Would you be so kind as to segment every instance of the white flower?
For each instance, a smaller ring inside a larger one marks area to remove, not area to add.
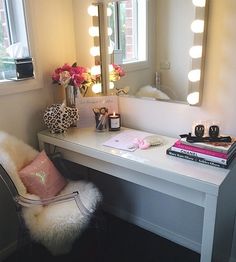
[[[69,72],[68,71],[64,71],[60,73],[60,77],[59,81],[61,84],[62,85],[66,87],[66,85],[67,87],[71,79],[71,76]]]

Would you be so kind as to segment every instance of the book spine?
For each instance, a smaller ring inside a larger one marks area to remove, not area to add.
[[[177,146],[173,146],[172,145],[171,150],[176,152],[181,153],[188,155],[197,157],[202,158],[206,160],[212,161],[217,163],[226,164],[227,164],[227,159],[217,157],[201,153],[192,151],[190,150],[186,150],[181,148],[175,147]]]
[[[166,153],[171,156],[173,156],[184,159],[189,160],[196,162],[203,163],[201,164],[206,164],[212,166],[223,168],[227,168],[228,166],[229,165],[219,164],[221,163],[216,163],[212,161],[205,160],[205,159],[194,156],[192,156],[181,153],[176,152],[171,150],[171,148],[167,149]]]
[[[197,153],[201,153],[202,154],[216,157],[224,159],[226,159],[230,156],[225,153],[215,151],[208,149],[206,149],[189,145],[188,145],[181,143],[182,142],[178,140],[174,145],[174,147],[179,148],[185,150],[192,151]]]

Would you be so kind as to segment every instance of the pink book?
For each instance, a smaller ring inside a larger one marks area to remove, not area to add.
[[[226,159],[228,159],[229,155],[225,153],[214,151],[207,149],[197,147],[189,145],[184,144],[179,140],[175,142],[174,146],[181,149],[192,151],[194,152],[203,154],[216,157]]]

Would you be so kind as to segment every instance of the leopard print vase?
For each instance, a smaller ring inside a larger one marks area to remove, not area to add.
[[[61,133],[66,132],[69,127],[73,124],[75,123],[75,121],[79,119],[78,109],[65,106],[65,104],[52,104],[52,105],[48,107],[44,113],[43,119],[45,124],[49,130],[53,133]]]

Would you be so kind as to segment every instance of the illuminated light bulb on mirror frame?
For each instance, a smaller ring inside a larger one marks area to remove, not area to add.
[[[193,5],[197,7],[205,7],[206,3],[206,0],[192,0]]]
[[[114,69],[113,65],[111,64],[109,64],[108,68],[109,72],[112,72]]]
[[[195,105],[199,102],[199,98],[200,96],[199,92],[194,92],[190,93],[187,97],[187,102],[191,105]]]
[[[111,36],[113,32],[111,27],[108,27],[108,36]]]
[[[100,75],[101,73],[101,66],[97,65],[96,65],[92,67],[91,68],[91,75],[96,76],[96,75]]]
[[[94,26],[90,26],[92,27],[89,27],[89,35],[93,37],[98,37],[99,35],[99,28]]]
[[[200,45],[196,46],[192,46],[189,51],[189,54],[191,58],[201,58],[202,56],[202,46]]]
[[[107,15],[109,18],[112,14],[112,9],[109,7],[107,7]]]
[[[113,53],[114,49],[113,46],[109,46],[108,49],[108,53],[109,55]]]
[[[109,89],[114,89],[115,86],[113,82],[109,82]]]
[[[203,33],[204,29],[204,21],[202,20],[197,20],[199,19],[195,20],[194,20],[191,25],[191,28],[192,32],[197,33]]]
[[[97,83],[93,85],[92,88],[93,93],[97,93],[95,94],[100,93],[102,92],[102,88],[101,83]]]
[[[100,54],[100,48],[97,46],[93,46],[95,47],[91,47],[90,50],[90,54],[95,57],[95,56],[99,56]]]
[[[195,70],[191,70],[188,75],[188,78],[190,82],[195,82],[200,81],[201,74],[201,70],[199,69],[193,69]]]
[[[90,5],[87,10],[89,15],[92,16],[98,16],[98,6],[96,5]]]

